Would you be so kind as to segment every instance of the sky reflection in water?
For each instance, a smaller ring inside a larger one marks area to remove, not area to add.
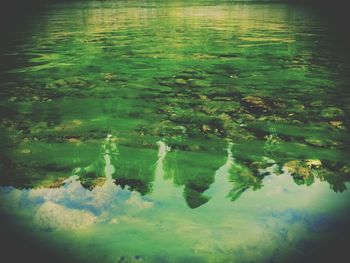
[[[83,187],[79,181],[79,176],[73,175],[64,181],[62,186],[54,188],[17,189],[11,186],[0,188],[2,203],[7,211],[34,223],[36,231],[44,231],[49,236],[60,230],[78,231],[67,240],[78,238],[82,235],[93,236],[96,251],[87,253],[102,253],[108,247],[107,243],[116,236],[127,242],[111,254],[107,261],[112,261],[121,254],[131,258],[141,253],[146,261],[154,261],[154,256],[148,248],[160,249],[162,257],[180,261],[182,256],[194,260],[205,259],[211,261],[219,261],[235,259],[245,262],[253,259],[266,260],[272,257],[276,260],[282,260],[291,255],[302,254],[305,248],[321,238],[336,232],[339,221],[338,214],[349,195],[345,196],[330,192],[327,188],[327,184],[317,181],[311,186],[298,186],[293,183],[291,175],[286,171],[276,176],[276,163],[265,169],[264,188],[260,189],[258,195],[253,191],[249,190],[241,197],[240,202],[231,202],[228,194],[233,186],[230,180],[230,171],[235,162],[231,149],[233,145],[228,145],[226,162],[215,173],[215,182],[203,194],[211,200],[194,210],[186,205],[183,197],[184,187],[175,187],[167,177],[163,167],[170,149],[164,142],[158,142],[158,159],[155,165],[154,191],[144,196],[137,192],[116,185],[112,175],[118,168],[111,165],[111,158],[118,152],[115,138],[109,135],[102,147],[102,153],[105,161],[104,165],[105,179],[103,183],[90,190]],[[78,248],[73,245],[78,251],[84,250],[85,241],[81,241]],[[137,248],[132,242],[139,239]],[[106,222],[108,226],[108,232],[104,232]],[[89,230],[88,234],[80,231],[84,230]],[[152,241],[148,238],[152,232]],[[275,251],[278,244],[279,252]],[[261,245],[261,239],[266,240]],[[80,170],[74,169],[74,173]],[[178,249],[182,250],[180,255]]]

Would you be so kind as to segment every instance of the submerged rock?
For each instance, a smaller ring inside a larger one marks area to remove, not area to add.
[[[211,129],[209,125],[205,124],[203,124],[201,128],[201,129],[203,132],[207,132],[211,131]]]
[[[31,126],[30,131],[32,133],[40,133],[48,129],[48,125],[49,126],[47,122],[42,121],[37,123]]]
[[[257,119],[260,121],[268,121],[282,123],[288,123],[289,121],[289,120],[279,116],[274,115],[271,115],[267,116],[263,116]]]
[[[189,82],[187,80],[180,78],[176,78],[175,81],[176,84],[183,85],[185,85]]]
[[[159,123],[155,123],[155,124],[149,127],[142,127],[138,129],[139,132],[143,134],[149,134],[159,136],[166,136],[181,135],[185,134],[186,130],[187,130],[185,126],[175,124],[168,120],[166,120]]]
[[[343,144],[339,141],[332,140],[320,138],[305,138],[304,141],[313,146],[320,147],[326,147],[333,146],[337,147],[342,145]]]
[[[64,86],[68,84],[66,80],[62,79],[59,79],[55,81],[54,80],[53,85],[56,85],[54,86],[59,87]]]
[[[85,79],[81,77],[71,77],[73,78],[63,79],[59,79],[52,82],[47,85],[47,88],[52,89],[59,89],[60,91],[67,92],[72,91],[71,88],[77,88],[75,89],[85,88],[89,87],[89,82]]]
[[[233,113],[238,112],[241,106],[239,102],[231,101],[227,102],[217,101],[207,101],[209,102],[205,102],[202,107],[202,111],[203,111],[208,114],[219,113]]]
[[[82,121],[77,119],[75,119],[71,120],[62,122],[60,125],[54,127],[54,130],[57,131],[69,130],[74,129],[78,127],[83,123]]]
[[[68,142],[73,144],[80,145],[81,143],[81,139],[78,137],[69,137],[65,139],[69,140],[68,141]]]
[[[324,104],[323,103],[321,100],[317,100],[312,102],[311,101],[310,106],[315,107],[320,107]]]
[[[116,80],[117,76],[111,73],[108,73],[104,75],[104,78],[105,82],[108,82]]]
[[[201,79],[195,79],[193,80],[189,79],[189,85],[194,88],[209,88],[211,86],[209,82],[205,80]]]
[[[322,110],[320,116],[326,119],[336,119],[344,117],[344,111],[342,109],[335,107],[329,107]]]
[[[261,98],[256,96],[247,96],[242,99],[242,102],[248,106],[251,110],[255,110],[264,112],[268,112],[267,111],[269,108],[268,104]]]
[[[15,102],[18,98],[15,96],[11,97],[7,100],[10,102]]]
[[[80,77],[76,77],[72,78],[67,80],[67,81],[70,86],[76,88],[85,88],[89,86],[89,85],[88,81]]]
[[[239,115],[240,119],[244,122],[248,122],[256,120],[255,119],[255,117],[251,114],[243,113]]]
[[[324,147],[328,145],[326,142],[320,139],[312,138],[305,138],[305,142],[309,143],[311,145],[319,147]]]
[[[20,152],[23,154],[28,154],[32,153],[32,150],[30,149],[25,148],[27,149],[22,149]]]
[[[291,114],[297,114],[304,113],[305,111],[305,107],[304,105],[300,103],[300,101],[293,99],[291,99],[288,104],[289,104],[288,107],[287,111]]]
[[[329,121],[329,124],[333,127],[337,129],[345,129],[345,127],[342,121]]]

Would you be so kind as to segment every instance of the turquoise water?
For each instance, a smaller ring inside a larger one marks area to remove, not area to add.
[[[12,221],[12,228],[37,242],[45,250],[64,251],[65,258],[86,262],[293,262],[315,252],[326,243],[340,240],[341,231],[347,230],[348,186],[350,169],[349,162],[348,116],[350,110],[347,72],[349,68],[347,57],[337,51],[335,40],[330,37],[329,26],[316,12],[284,4],[249,4],[207,1],[149,1],[87,1],[49,5],[12,37],[1,55],[10,64],[2,65],[0,93],[1,143],[0,189],[3,222]]]

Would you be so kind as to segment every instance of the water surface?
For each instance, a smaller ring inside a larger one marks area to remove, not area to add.
[[[0,190],[3,221],[11,219],[15,228],[48,247],[63,251],[66,256],[84,262],[284,262],[304,257],[332,238],[339,240],[340,231],[348,228],[347,217],[342,211],[349,208],[347,191],[350,169],[348,129],[349,121],[348,61],[336,49],[327,24],[315,12],[284,4],[248,4],[211,1],[149,1],[88,1],[49,5],[18,32],[0,56],[10,64],[2,65],[0,93],[1,143]]]

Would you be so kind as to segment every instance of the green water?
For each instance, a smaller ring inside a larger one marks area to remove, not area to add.
[[[315,12],[283,4],[248,4],[212,1],[84,1],[48,6],[16,33],[1,56],[12,63],[2,66],[0,90],[0,137],[0,193],[3,213],[12,217],[26,234],[85,262],[285,262],[315,249],[317,242],[338,236],[340,227],[349,225],[340,212],[349,207],[347,188],[350,174],[349,137],[350,92],[347,88],[349,64],[335,46],[335,41],[330,37],[328,25]]]

